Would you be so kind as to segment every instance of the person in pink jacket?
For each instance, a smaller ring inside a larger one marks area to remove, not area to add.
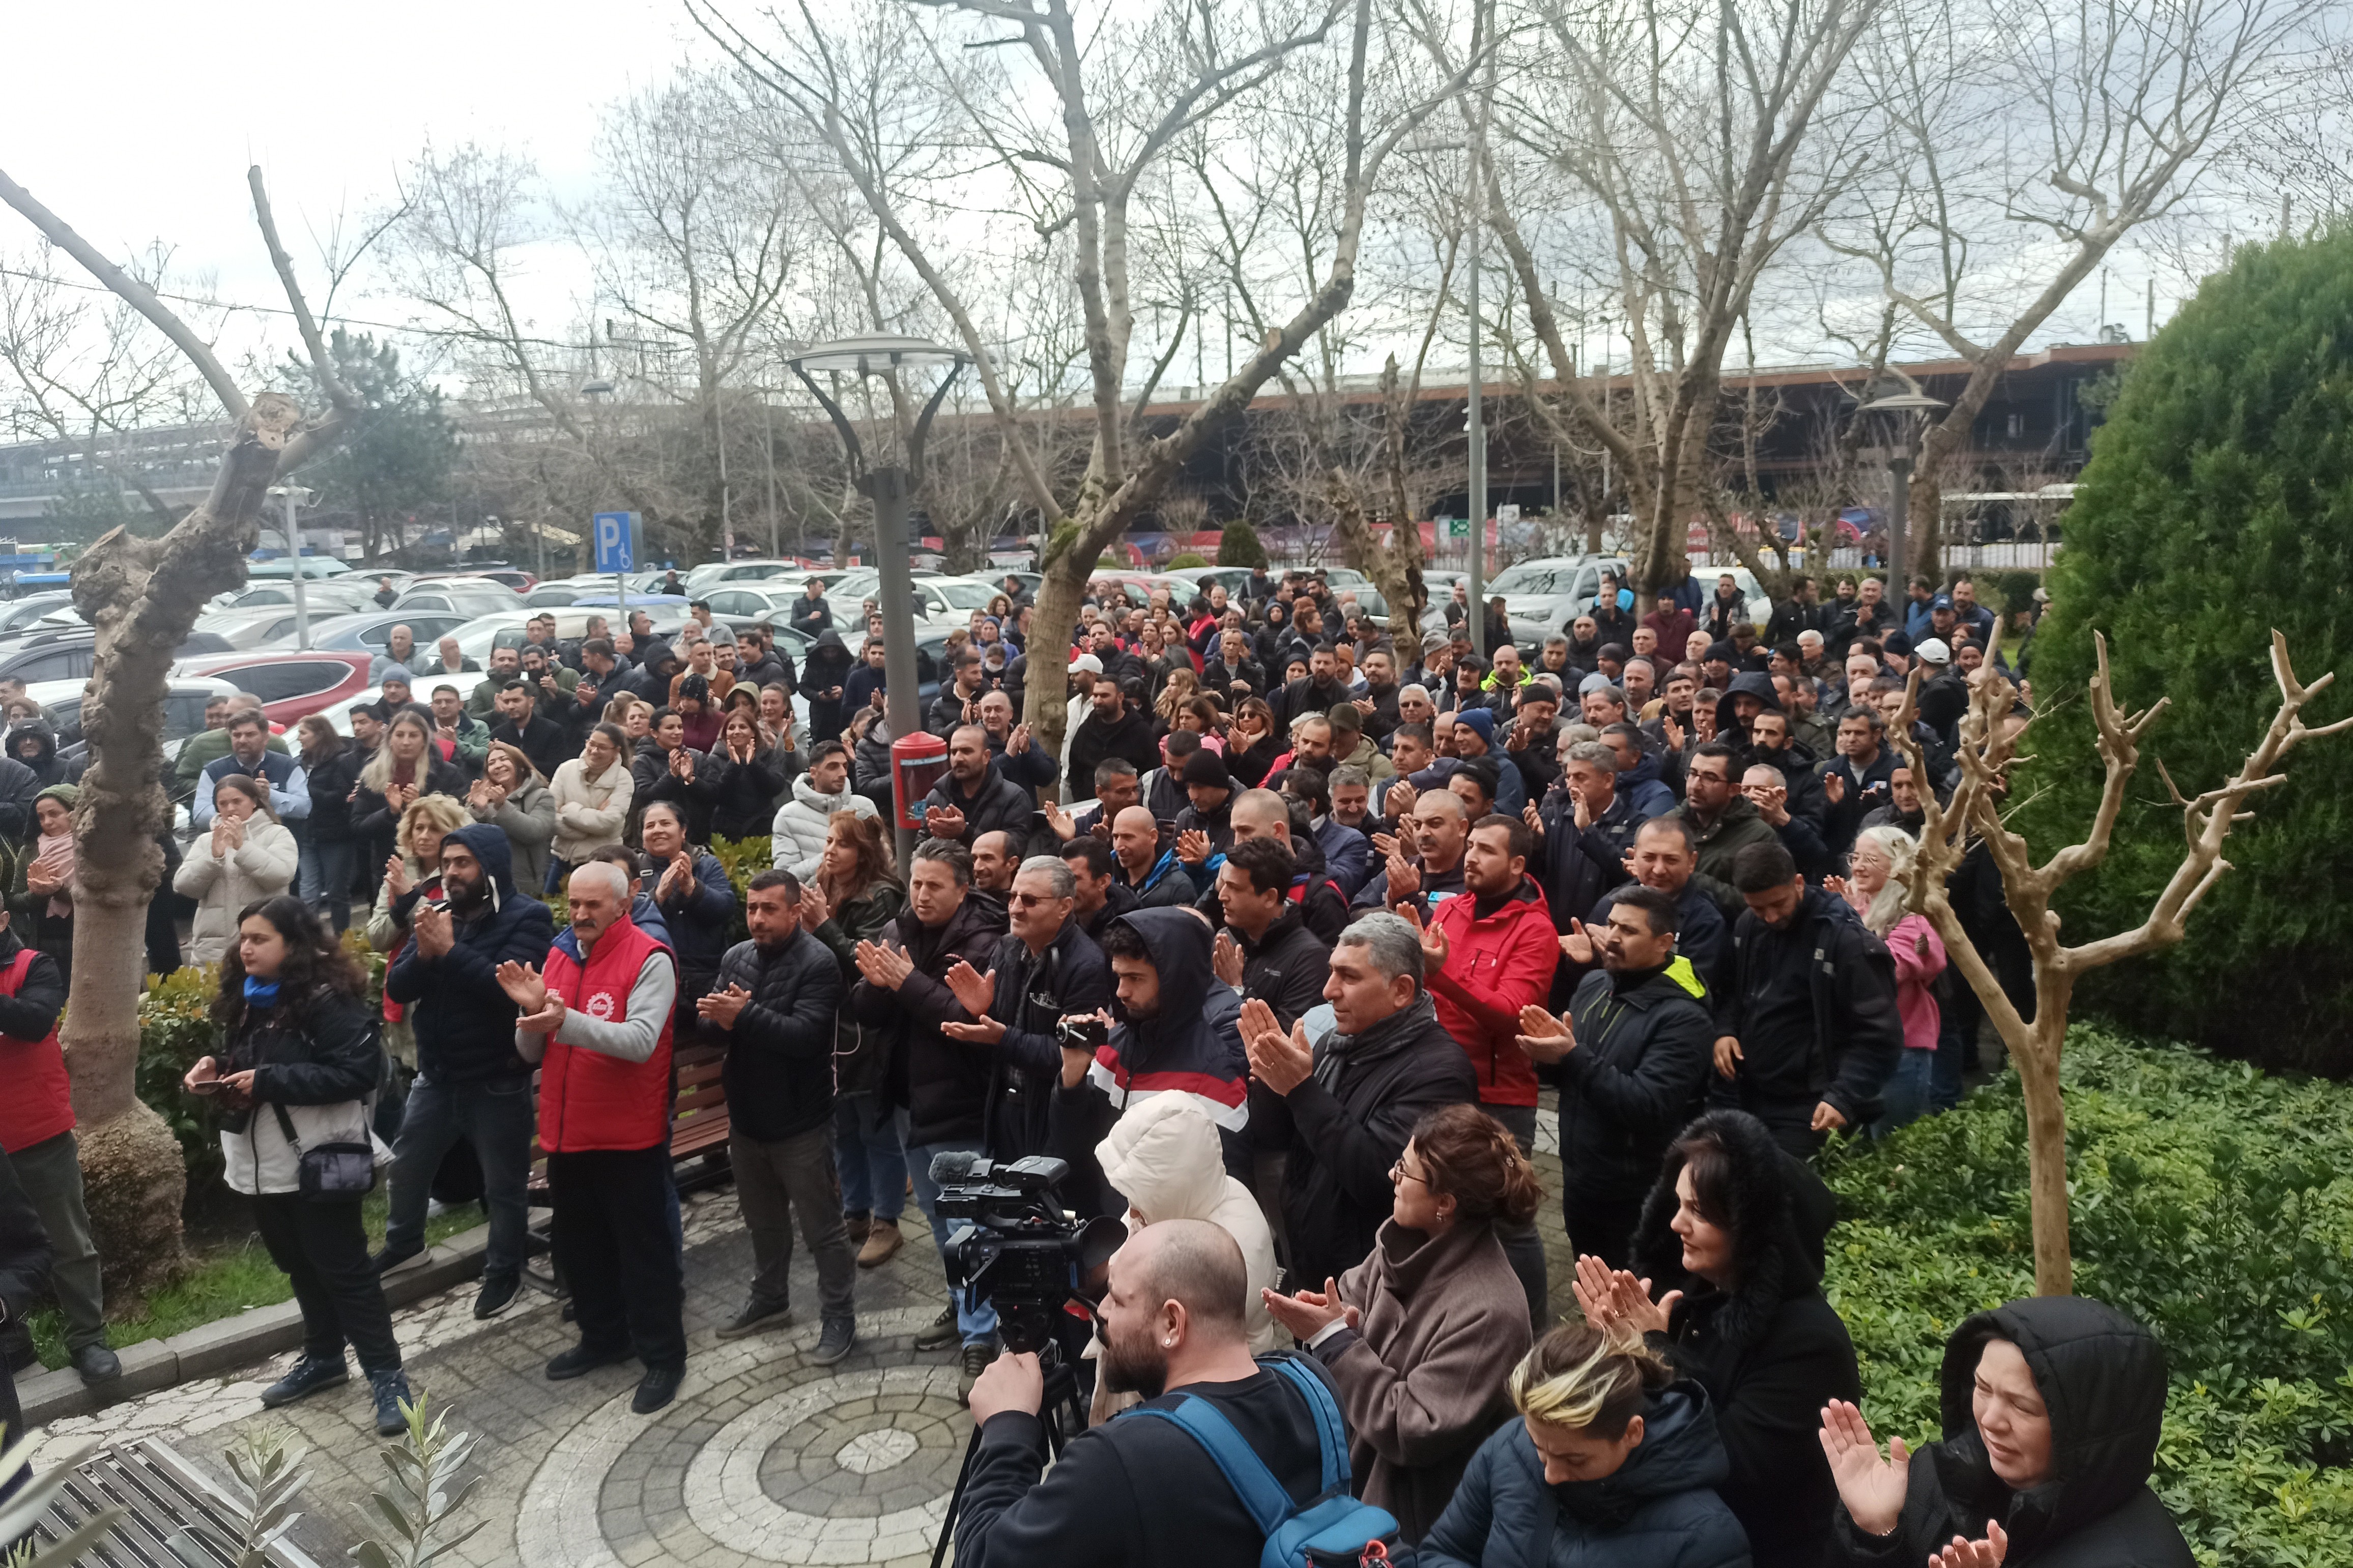
[[[1848,879],[1831,879],[1826,886],[1844,898],[1890,951],[1897,979],[1897,1005],[1903,1024],[1905,1047],[1883,1090],[1883,1116],[1869,1128],[1873,1136],[1884,1136],[1925,1113],[1930,1102],[1930,1088],[1942,1017],[1933,987],[1948,964],[1945,946],[1926,917],[1905,909],[1906,885],[1918,846],[1901,828],[1881,825],[1860,833],[1852,854]]]

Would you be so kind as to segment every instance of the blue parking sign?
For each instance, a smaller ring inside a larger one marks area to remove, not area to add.
[[[638,515],[628,510],[594,513],[594,570],[599,574],[626,572],[634,569],[633,542]]]

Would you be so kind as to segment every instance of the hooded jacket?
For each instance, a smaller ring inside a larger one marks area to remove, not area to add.
[[[1113,922],[1133,931],[1147,948],[1158,982],[1161,1008],[1147,1017],[1124,1019],[1098,1050],[1088,1078],[1118,1112],[1164,1094],[1189,1100],[1219,1125],[1237,1130],[1246,1122],[1245,1093],[1250,1068],[1239,1028],[1240,999],[1230,988],[1216,983],[1211,965],[1212,935],[1208,927],[1187,909],[1141,908]]]
[[[741,985],[752,997],[724,1034],[727,1045],[723,1073],[730,1124],[756,1142],[777,1142],[830,1121],[834,1092],[832,1067],[837,1012],[843,995],[841,970],[831,949],[796,924],[774,949],[747,939],[727,949],[719,966],[718,988]]]
[[[542,962],[555,937],[549,906],[517,888],[508,835],[493,823],[471,823],[448,835],[477,858],[488,879],[487,900],[472,920],[452,918],[452,948],[438,958],[427,958],[414,941],[404,942],[385,973],[385,994],[406,1008],[416,1036],[419,1073],[438,1084],[481,1083],[502,1087],[528,1081],[533,1068],[516,1053],[513,1042],[518,1009],[497,982],[496,970],[504,961],[536,965]]]
[[[1422,1113],[1447,1104],[1476,1102],[1478,1086],[1470,1059],[1440,1023],[1426,992],[1403,1009],[1355,1037],[1334,1033],[1315,1043],[1312,1075],[1280,1099],[1292,1131],[1282,1199],[1293,1276],[1302,1281],[1335,1279],[1366,1258],[1394,1205],[1389,1174]]]
[[[976,1143],[982,1135],[991,1062],[987,1052],[941,1036],[939,1025],[967,1018],[944,981],[948,971],[959,960],[984,973],[1003,930],[1001,918],[974,902],[969,893],[941,928],[925,927],[910,910],[897,917],[880,940],[904,949],[915,968],[895,990],[877,986],[860,976],[850,988],[849,1007],[860,1025],[893,1028],[895,1037],[888,1077],[893,1102],[910,1112],[905,1144],[910,1151],[941,1143]]]
[[[1755,805],[1744,795],[1736,794],[1723,811],[1704,826],[1686,803],[1669,814],[1685,820],[1697,842],[1697,872],[1729,885],[1733,880],[1733,864],[1739,851],[1754,843],[1779,843],[1779,836],[1757,812]]]
[[[1958,1536],[1984,1540],[1989,1521],[2000,1520],[2010,1538],[2006,1563],[2045,1568],[2189,1568],[2195,1559],[2172,1519],[2147,1484],[2159,1438],[2168,1384],[2164,1348],[2147,1330],[2105,1303],[2082,1297],[2025,1299],[1965,1319],[1947,1342],[1940,1382],[1944,1440],[1917,1449],[1910,1460],[1906,1495],[1896,1529],[1885,1537],[1862,1533],[1841,1506],[1836,1513],[1831,1564],[1911,1564]],[[2052,1426],[2051,1479],[2041,1486],[2014,1491],[1993,1472],[1972,1414],[1973,1375],[1986,1342],[2007,1339],[2021,1351]]]
[[[776,813],[771,823],[772,864],[787,870],[805,882],[815,879],[821,861],[832,814],[850,810],[864,818],[880,816],[872,802],[846,785],[840,793],[829,795],[814,788],[810,775],[805,774],[792,781],[790,796]]]
[[[1644,818],[1665,815],[1676,809],[1678,804],[1674,793],[1662,779],[1661,764],[1658,757],[1645,750],[1633,768],[1618,773],[1614,778],[1617,795],[1627,800]]]
[[[1443,900],[1432,912],[1430,923],[1446,934],[1450,948],[1444,967],[1428,978],[1439,1021],[1468,1054],[1477,1075],[1479,1100],[1488,1104],[1535,1107],[1538,1100],[1534,1062],[1516,1043],[1521,1008],[1546,1001],[1561,954],[1551,914],[1540,887],[1525,875],[1492,914],[1479,914],[1480,899],[1468,893]]]
[[[818,633],[804,665],[802,685],[809,705],[809,733],[818,742],[839,739],[845,726],[844,698],[839,694],[851,670],[852,658],[839,632],[829,627]]]
[[[1811,1169],[1779,1147],[1763,1124],[1741,1111],[1714,1111],[1692,1123],[1686,1132],[1713,1134],[1726,1151],[1736,1285],[1726,1292],[1683,1272],[1681,1241],[1670,1226],[1679,1205],[1675,1186],[1684,1161],[1670,1150],[1644,1206],[1634,1237],[1635,1269],[1651,1279],[1654,1296],[1682,1289],[1666,1333],[1650,1341],[1707,1393],[1730,1466],[1717,1491],[1746,1530],[1757,1568],[1814,1568],[1829,1543],[1837,1492],[1818,1438],[1820,1409],[1828,1400],[1860,1401],[1861,1382],[1853,1348],[1842,1321],[1820,1292],[1822,1240],[1835,1206]]]
[[[1737,1077],[1741,1104],[1778,1126],[1792,1118],[1809,1121],[1813,1105],[1827,1100],[1845,1117],[1849,1128],[1859,1128],[1879,1115],[1881,1089],[1896,1066],[1905,1041],[1894,966],[1884,943],[1862,926],[1842,901],[1820,889],[1809,888],[1787,928],[1771,928],[1746,910],[1738,917],[1714,1011],[1718,1032],[1742,1041]]]
[[[1451,1503],[1419,1549],[1419,1568],[1748,1568],[1751,1554],[1738,1521],[1716,1493],[1728,1473],[1725,1453],[1704,1389],[1680,1380],[1653,1395],[1643,1412],[1644,1436],[1617,1471],[1602,1479],[1548,1486],[1542,1459],[1522,1422],[1515,1419],[1495,1432],[1473,1457]]]
[[[58,755],[55,730],[46,719],[32,718],[20,721],[8,728],[5,743],[6,754],[27,769],[34,776],[39,788],[74,781],[74,771]],[[33,758],[22,755],[21,742],[28,736],[37,738],[40,747]]]
[[[1179,1096],[1163,1095],[1137,1101],[1113,1123],[1093,1152],[1105,1181],[1132,1211],[1130,1234],[1146,1225],[1176,1219],[1203,1219],[1229,1232],[1241,1250],[1246,1272],[1245,1314],[1253,1354],[1269,1353],[1276,1348],[1275,1326],[1259,1292],[1276,1284],[1278,1265],[1273,1237],[1264,1214],[1248,1188],[1226,1173],[1219,1131],[1198,1106]]]
[[[1557,1064],[1564,1183],[1570,1189],[1608,1199],[1638,1199],[1651,1188],[1668,1144],[1701,1107],[1715,1030],[1704,1001],[1705,989],[1687,960],[1680,959],[1630,984],[1603,970],[1588,973],[1577,988],[1569,1012],[1576,1046]]]
[[[1338,1281],[1340,1299],[1361,1311],[1360,1329],[1343,1328],[1311,1345],[1338,1387],[1351,1437],[1351,1467],[1362,1498],[1398,1517],[1405,1540],[1419,1541],[1436,1524],[1474,1450],[1493,1428],[1512,1415],[1506,1380],[1532,1342],[1526,1295],[1489,1222],[1462,1222],[1430,1237],[1390,1221],[1382,1223],[1371,1255]],[[1301,1281],[1302,1288],[1322,1289],[1322,1281]]]

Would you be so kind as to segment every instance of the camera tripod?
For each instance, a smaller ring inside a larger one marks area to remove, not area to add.
[[[1086,1429],[1088,1411],[1081,1392],[1076,1368],[1066,1358],[1058,1341],[1050,1333],[1038,1345],[1044,1386],[1038,1416],[1043,1422],[1050,1458],[1060,1460],[1067,1443]],[[980,1426],[976,1423],[931,1555],[931,1568],[940,1568],[957,1521],[981,1438]]]

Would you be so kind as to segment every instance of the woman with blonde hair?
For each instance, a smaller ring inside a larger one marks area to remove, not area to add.
[[[1180,716],[1200,691],[1198,678],[1185,660],[1181,652],[1174,656],[1174,666],[1166,670],[1154,708],[1165,731],[1177,728]]]
[[[187,959],[196,965],[221,961],[237,937],[239,915],[248,905],[289,893],[298,869],[299,849],[291,832],[280,823],[269,805],[268,786],[244,774],[229,773],[214,781],[215,816],[208,837],[193,842],[174,879],[174,890],[197,900]]]
[[[1605,1331],[1577,1321],[1555,1328],[1527,1353],[1509,1377],[1509,1396],[1521,1419],[1498,1429],[1475,1454],[1452,1499],[1420,1547],[1423,1568],[1472,1568],[1487,1564],[1609,1565],[1613,1568],[1746,1568],[1751,1559],[1743,1528],[1714,1491],[1729,1468],[1704,1393],[1625,1328]]]
[[[442,837],[471,821],[467,804],[449,795],[433,795],[417,798],[403,811],[395,834],[396,849],[385,863],[365,932],[372,947],[386,955],[387,969],[409,939],[411,913],[422,885],[438,875]],[[413,1028],[406,1020],[404,1006],[386,994],[382,1001],[385,1045],[393,1058],[411,1075],[416,1071],[417,1058]],[[396,1112],[406,1100],[405,1081],[396,1082],[380,1108],[380,1135],[391,1137],[397,1130]]]
[[[372,859],[378,862],[395,853],[396,830],[404,813],[417,799],[436,794],[462,801],[470,784],[462,769],[444,759],[432,742],[432,721],[424,710],[407,707],[390,718],[382,742],[359,773],[352,814],[354,832],[366,837]]]
[[[1932,1101],[1936,1062],[1941,1031],[1941,1011],[1933,988],[1948,963],[1946,949],[1926,916],[1906,910],[1907,886],[1917,855],[1917,843],[1899,827],[1883,825],[1863,829],[1851,852],[1848,878],[1828,878],[1825,889],[1843,898],[1884,944],[1893,959],[1898,984],[1897,1003],[1905,1047],[1882,1089],[1883,1113],[1868,1129],[1873,1137],[1885,1136],[1926,1113]]]
[[[1423,1114],[1393,1169],[1393,1215],[1380,1226],[1372,1254],[1338,1280],[1290,1296],[1261,1290],[1267,1308],[1324,1365],[1341,1397],[1352,1435],[1351,1465],[1364,1500],[1392,1513],[1408,1542],[1418,1542],[1433,1527],[1472,1454],[1504,1413],[1506,1376],[1530,1344],[1529,1300],[1495,1233],[1498,1224],[1524,1225],[1542,1204],[1541,1185],[1509,1130],[1474,1106],[1456,1103]]]

